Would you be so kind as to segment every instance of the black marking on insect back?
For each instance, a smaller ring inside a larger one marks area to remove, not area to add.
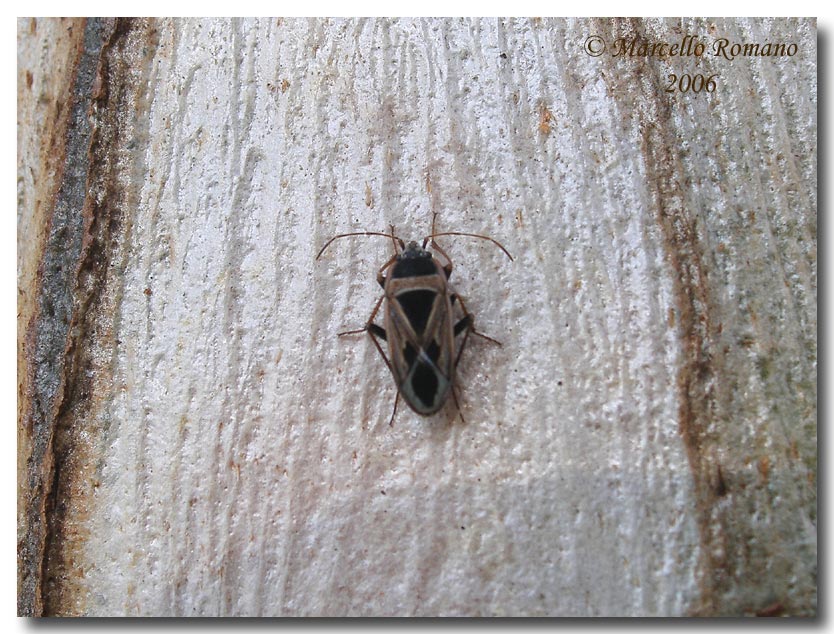
[[[403,311],[408,318],[415,332],[419,336],[424,332],[434,304],[436,292],[432,290],[416,290],[401,292],[395,297],[402,307]]]
[[[436,373],[433,365],[421,361],[415,367],[411,377],[411,385],[415,394],[425,406],[430,407],[434,405],[438,390],[438,382]]]
[[[437,363],[439,357],[440,351],[439,345],[436,340],[432,340],[426,351],[426,353],[430,360],[435,364]]]
[[[411,367],[414,363],[417,357],[417,351],[410,342],[405,342],[404,355],[406,362],[407,367]]]
[[[436,273],[436,267],[429,253],[424,257],[417,256],[409,257],[401,256],[391,270],[391,277],[395,279],[432,275]]]

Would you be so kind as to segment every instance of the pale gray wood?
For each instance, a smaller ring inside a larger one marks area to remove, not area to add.
[[[751,614],[764,609],[812,615],[816,607],[816,26],[813,20],[271,20],[137,21],[120,42],[134,96],[118,117],[120,134],[109,147],[123,218],[90,345],[95,397],[77,419],[82,493],[72,501],[67,613],[98,615],[632,615]],[[406,239],[428,235],[435,211],[439,230],[484,233],[504,243],[515,262],[482,240],[438,239],[457,266],[452,278],[483,331],[504,342],[502,348],[471,339],[459,369],[463,425],[453,409],[426,420],[401,405],[393,427],[388,426],[396,389],[367,337],[336,338],[341,330],[361,327],[380,293],[374,276],[392,249],[382,237],[345,239],[314,260],[325,240],[341,232],[395,228]],[[678,41],[686,34],[743,41],[796,41],[794,57],[725,60],[590,57],[582,45],[590,35]],[[713,94],[665,94],[668,72],[719,74]]]

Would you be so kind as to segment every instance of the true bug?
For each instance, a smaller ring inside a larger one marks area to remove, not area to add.
[[[342,336],[367,332],[394,377],[397,389],[393,412],[389,425],[393,425],[400,394],[413,411],[424,416],[430,416],[442,409],[451,391],[456,408],[460,412],[454,382],[456,369],[470,333],[501,346],[500,342],[475,330],[473,315],[468,311],[462,298],[454,292],[449,282],[453,267],[451,260],[435,241],[438,236],[457,236],[483,239],[497,245],[512,262],[512,256],[499,242],[487,236],[458,232],[435,232],[434,217],[431,234],[423,239],[422,246],[413,240],[407,244],[395,235],[393,225],[388,233],[369,231],[340,234],[328,240],[316,256],[317,261],[334,240],[355,236],[379,236],[390,238],[394,246],[394,255],[378,270],[377,279],[384,292],[375,305],[364,328],[338,333]],[[373,322],[384,300],[384,328]],[[427,244],[447,261],[443,266],[426,248]],[[389,357],[384,352],[379,339],[387,342]],[[454,305],[459,306],[461,317],[455,320]],[[456,351],[455,342],[461,333],[463,337]]]

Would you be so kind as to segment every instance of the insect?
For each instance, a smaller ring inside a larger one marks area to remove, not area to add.
[[[463,298],[455,292],[449,282],[453,269],[452,261],[434,239],[441,236],[456,236],[482,239],[495,244],[512,261],[512,256],[499,242],[487,236],[458,232],[436,232],[434,215],[431,234],[423,239],[422,246],[413,240],[407,244],[395,235],[393,225],[388,233],[369,231],[340,234],[327,241],[316,257],[316,261],[335,240],[355,236],[381,236],[391,239],[395,253],[378,271],[377,280],[384,292],[375,305],[364,328],[338,333],[343,336],[367,332],[392,374],[398,390],[389,426],[393,424],[400,395],[417,415],[430,416],[442,408],[451,392],[457,410],[463,420],[455,390],[455,372],[470,333],[500,346],[500,342],[476,330],[473,315],[466,308]],[[384,300],[383,326],[377,325],[375,319]],[[427,245],[447,262],[443,265],[431,252],[426,250]],[[387,342],[388,356],[380,344],[380,340]],[[455,342],[462,335],[460,345],[456,347]]]

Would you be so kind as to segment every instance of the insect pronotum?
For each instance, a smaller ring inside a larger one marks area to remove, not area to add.
[[[470,333],[500,346],[500,342],[476,330],[473,315],[467,309],[462,297],[455,292],[449,282],[453,267],[451,260],[434,239],[441,236],[455,236],[481,239],[493,243],[512,261],[512,257],[505,247],[491,237],[471,233],[435,231],[435,214],[430,235],[425,237],[421,245],[414,241],[407,243],[395,235],[393,225],[388,233],[369,231],[340,234],[328,240],[316,257],[316,261],[335,240],[356,236],[379,236],[391,239],[395,254],[378,270],[377,279],[384,292],[375,305],[363,328],[338,333],[343,336],[367,332],[392,374],[398,390],[389,426],[393,424],[400,395],[417,415],[430,416],[442,408],[451,392],[457,410],[463,420],[455,389],[455,372]],[[384,300],[383,327],[374,322]],[[442,265],[426,248],[427,244],[447,262]],[[387,341],[387,356],[378,340]],[[456,319],[454,310],[457,305],[460,317]],[[456,347],[455,342],[462,335],[460,345]]]

